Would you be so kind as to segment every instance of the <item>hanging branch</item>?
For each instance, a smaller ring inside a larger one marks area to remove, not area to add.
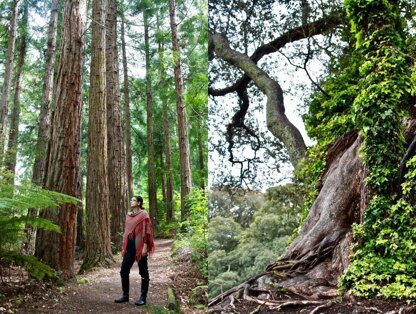
[[[326,17],[303,26],[297,27],[288,31],[272,41],[261,46],[248,58],[255,63],[256,63],[267,55],[278,51],[287,44],[290,43],[320,34],[326,33],[340,25],[345,24],[345,21],[337,15]],[[223,96],[229,93],[234,92],[242,88],[246,88],[251,79],[245,74],[232,85],[225,88],[220,89],[208,88],[208,93],[214,96]],[[209,50],[212,54],[213,46],[209,46]]]

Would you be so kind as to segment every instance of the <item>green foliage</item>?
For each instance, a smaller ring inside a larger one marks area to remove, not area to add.
[[[77,285],[86,284],[90,283],[90,279],[86,277],[81,278],[77,279]]]
[[[379,297],[401,299],[416,299],[416,280],[414,276],[416,265],[414,253],[416,247],[415,198],[414,200],[415,157],[408,162],[408,170],[403,184],[401,198],[395,195],[395,183],[398,178],[399,163],[404,151],[404,141],[401,121],[404,115],[402,108],[406,106],[410,95],[414,89],[411,84],[412,78],[406,53],[405,38],[403,21],[400,17],[400,8],[397,2],[383,0],[375,1],[353,1],[347,0],[346,5],[353,31],[356,37],[356,49],[365,57],[359,69],[361,79],[358,84],[360,90],[353,103],[354,121],[363,137],[362,154],[369,171],[366,181],[371,191],[370,204],[365,213],[363,225],[353,227],[356,243],[349,267],[341,278],[342,290],[349,289],[352,294],[364,297]]]
[[[232,250],[237,246],[238,242],[238,238],[242,230],[241,226],[231,218],[226,218],[219,216],[210,220],[208,225],[209,245],[209,252],[220,250],[224,250],[228,252]]]
[[[174,212],[173,214],[174,218],[172,222],[167,221],[166,209],[166,205],[163,199],[162,191],[159,190],[157,196],[157,205],[158,209],[157,216],[157,225],[153,230],[155,238],[172,238],[180,227],[179,222],[175,217],[180,217],[180,194],[177,192],[174,193],[173,200],[173,206]]]
[[[344,61],[340,62],[339,68],[335,69],[322,84],[322,88],[325,90],[326,94],[318,92],[312,95],[309,101],[309,113],[303,116],[306,128],[310,137],[318,141],[318,147],[325,149],[326,145],[334,141],[343,134],[354,129],[352,108],[351,104],[357,95],[359,90],[357,85],[358,67],[360,60],[360,55],[354,54],[347,59],[352,62],[347,63]]]
[[[276,260],[284,252],[289,236],[297,225],[299,214],[305,193],[303,186],[292,184],[283,185],[268,189],[266,196],[267,201],[255,212],[249,227],[243,230],[233,219],[217,216],[209,221],[209,254],[208,258],[209,272],[209,296],[213,297],[254,275],[264,270],[266,266]]]
[[[46,277],[51,278],[55,276],[55,270],[47,265],[40,262],[36,257],[32,256],[26,256],[22,255],[16,250],[5,249],[1,248],[0,251],[0,260],[10,264],[13,263],[20,266],[24,268],[36,279],[41,280]]]
[[[209,278],[209,295],[211,298],[225,291],[241,282],[241,279],[238,273],[234,271],[226,271],[214,279]]]
[[[23,256],[20,252],[20,247],[24,239],[24,229],[26,225],[49,231],[60,232],[60,228],[48,220],[27,215],[28,209],[36,209],[40,210],[48,208],[56,208],[59,204],[69,202],[74,203],[78,202],[75,198],[51,191],[44,190],[28,181],[23,182],[17,185],[13,185],[9,183],[12,177],[11,173],[0,172],[0,260],[9,263],[14,263],[23,267],[33,276],[38,279],[43,279],[45,276],[52,277],[55,271],[48,266],[40,262],[34,256]]]
[[[366,215],[366,220],[364,224],[353,228],[353,235],[356,242],[355,251],[352,257],[353,262],[341,279],[342,288],[351,287],[351,292],[358,296],[370,297],[377,296],[399,299],[416,299],[416,281],[413,276],[416,269],[416,262],[414,256],[414,252],[416,248],[416,223],[414,219],[416,212],[414,194],[415,196],[416,157],[413,157],[407,164],[409,170],[405,177],[405,181],[402,185],[403,197],[392,205],[392,200],[387,197],[374,196]]]
[[[207,191],[196,188],[194,188],[187,198],[186,205],[189,210],[189,214],[188,218],[180,223],[180,230],[177,234],[174,241],[173,248],[174,254],[180,247],[188,247],[192,249],[193,254],[193,258],[201,272],[206,278],[208,275],[208,266],[207,262],[208,250],[208,237],[207,233],[208,221],[208,195]]]
[[[245,189],[231,188],[224,188],[220,189],[214,186],[209,191],[209,219],[219,216],[232,218],[232,219],[243,227],[248,227],[252,220],[255,210],[261,207],[265,200],[263,192],[253,191]]]

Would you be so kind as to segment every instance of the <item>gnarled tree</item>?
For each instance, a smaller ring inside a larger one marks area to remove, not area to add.
[[[412,18],[411,1],[372,1],[350,0],[343,5],[337,4],[327,5],[321,10],[312,3],[307,5],[315,10],[304,10],[306,1],[290,6],[288,10],[298,9],[289,21],[282,18],[280,27],[270,18],[277,12],[267,0],[250,4],[213,1],[211,19],[210,23],[209,46],[212,63],[210,96],[215,97],[236,93],[240,106],[227,129],[230,151],[239,133],[235,130],[244,130],[247,136],[256,137],[255,131],[246,125],[248,108],[259,89],[266,97],[267,128],[285,146],[292,165],[307,175],[302,178],[312,193],[305,205],[302,222],[294,239],[279,260],[267,267],[266,272],[212,300],[210,306],[230,302],[228,296],[239,290],[248,299],[273,286],[277,289],[283,287],[307,299],[318,299],[336,297],[339,287],[353,295],[367,297],[416,298],[413,268],[416,264],[411,252],[416,239],[412,232],[416,222],[409,218],[414,216],[415,201],[414,196],[415,159],[413,155],[415,133],[414,108],[415,76],[411,45],[414,40],[406,25]],[[305,118],[308,133],[317,143],[306,152],[306,147],[298,130],[285,116],[283,92],[273,71],[261,59],[301,40],[307,43],[301,57],[307,72],[306,64],[317,51],[326,51],[337,58],[330,65],[326,78],[320,84],[313,82],[316,89],[309,102],[309,111]],[[346,42],[340,50],[332,50],[336,45],[330,38],[335,35]],[[263,30],[279,29],[280,33],[273,39],[272,34]],[[217,89],[213,79],[229,85]],[[256,17],[259,11],[263,13],[261,22]],[[237,34],[236,25],[240,25],[243,29]],[[349,256],[351,244],[355,254]],[[266,44],[256,45],[260,38]],[[287,2],[281,1],[278,5],[283,6]]]

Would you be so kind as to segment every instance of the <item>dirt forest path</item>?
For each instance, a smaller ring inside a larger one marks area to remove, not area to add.
[[[153,256],[149,261],[150,285],[147,300],[147,305],[138,307],[134,305],[135,300],[140,296],[140,283],[141,279],[138,270],[137,263],[132,267],[130,275],[130,299],[129,303],[117,304],[113,300],[121,294],[120,270],[121,256],[116,256],[116,263],[111,268],[105,269],[101,269],[82,275],[77,275],[77,282],[71,283],[62,288],[60,294],[47,296],[40,302],[33,303],[19,309],[17,313],[166,313],[167,301],[167,288],[172,285],[175,275],[174,265],[171,259],[171,253],[172,239],[157,239],[155,242],[156,250]]]

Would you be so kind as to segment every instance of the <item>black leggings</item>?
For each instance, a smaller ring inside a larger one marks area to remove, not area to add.
[[[124,254],[123,261],[122,261],[120,274],[122,278],[129,278],[130,270],[132,266],[134,263],[136,254],[135,241],[134,239],[129,239],[128,242],[125,255]],[[138,261],[139,272],[143,280],[149,280],[149,276],[147,258],[147,254],[146,256],[142,256],[139,262]]]

